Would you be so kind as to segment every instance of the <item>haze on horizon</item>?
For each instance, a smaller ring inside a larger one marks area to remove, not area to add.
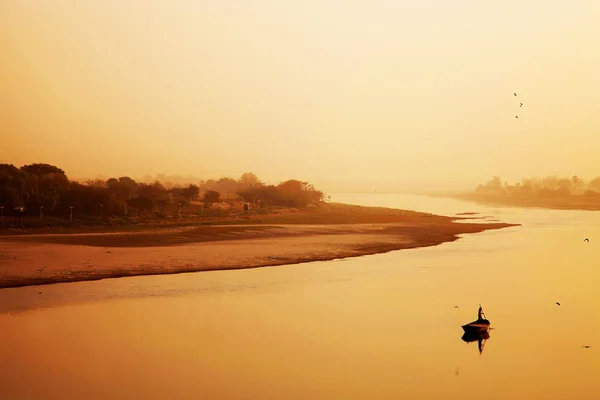
[[[206,179],[252,171],[265,180],[305,179],[326,190],[344,187],[372,189],[412,186],[473,186],[497,175],[512,182],[525,176],[574,175],[591,178],[600,174],[600,163],[595,153],[600,144],[600,121],[596,114],[600,107],[600,2],[579,0],[569,2],[545,0],[489,2],[432,0],[408,1],[378,0],[368,1],[155,1],[49,1],[1,0],[0,5],[0,133],[0,161],[20,165],[41,161],[61,166],[71,177],[170,175],[195,175]],[[513,91],[525,106],[519,110]]]

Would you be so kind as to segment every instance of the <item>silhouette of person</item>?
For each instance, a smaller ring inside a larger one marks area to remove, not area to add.
[[[482,316],[482,308],[480,305],[478,312],[478,320],[482,320],[483,319]]]

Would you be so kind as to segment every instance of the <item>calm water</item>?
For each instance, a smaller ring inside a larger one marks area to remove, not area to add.
[[[345,260],[260,269],[133,278],[0,290],[0,399],[428,399],[600,399],[600,213],[493,208],[453,200],[405,195],[345,195],[333,196],[333,200],[357,204],[399,207],[450,215],[457,212],[476,211],[509,222],[521,222],[525,226],[464,236],[461,240],[431,248],[415,249]],[[464,343],[460,326],[475,319],[479,302],[494,326],[480,356],[477,342]]]

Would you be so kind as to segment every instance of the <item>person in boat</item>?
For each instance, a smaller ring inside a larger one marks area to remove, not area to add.
[[[484,319],[482,316],[483,312],[482,308],[480,305],[478,312],[478,321],[480,321]]]

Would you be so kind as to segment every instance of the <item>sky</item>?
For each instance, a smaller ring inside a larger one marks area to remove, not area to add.
[[[600,174],[600,117],[600,1],[506,0],[500,2],[429,0],[301,0],[136,1],[128,0],[0,0],[0,161],[20,165],[41,161],[62,167],[70,177],[170,175],[192,175],[207,179],[253,171],[266,182],[277,182],[291,178],[307,180],[326,190],[349,188],[364,190],[470,187],[497,175],[511,182],[526,176],[564,175],[591,178]]]

